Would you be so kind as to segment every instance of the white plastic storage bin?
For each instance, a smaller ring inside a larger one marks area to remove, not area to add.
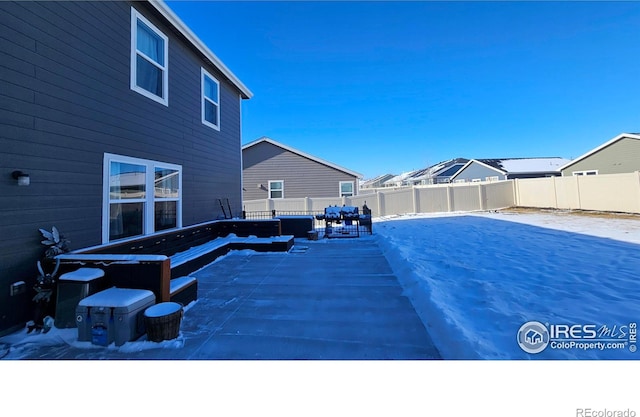
[[[85,298],[80,301],[76,309],[76,323],[78,330],[78,341],[90,341],[98,345],[106,346],[113,342],[118,346],[137,339],[145,333],[143,310],[155,304],[155,295],[149,290],[114,288],[110,288]]]

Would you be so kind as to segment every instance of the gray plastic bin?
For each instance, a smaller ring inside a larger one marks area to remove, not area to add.
[[[155,304],[155,296],[151,290],[110,288],[85,298],[80,301],[76,310],[76,323],[78,330],[78,341],[90,341],[95,344],[106,346],[113,342],[118,346],[137,339],[145,333],[144,320],[144,310]]]

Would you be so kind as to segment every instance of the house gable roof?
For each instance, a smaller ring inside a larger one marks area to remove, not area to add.
[[[261,143],[268,143],[313,161],[327,166],[342,172],[346,173],[359,179],[363,178],[362,174],[356,172],[322,159],[311,155],[291,147],[283,144],[272,139],[267,137],[262,137],[242,146],[242,151]]]
[[[448,177],[452,175],[464,166],[469,160],[465,158],[457,158],[443,161],[423,169],[415,172],[411,177],[411,180],[418,181],[431,178],[436,178],[441,176]],[[447,172],[451,170],[454,172]]]
[[[489,160],[485,159],[481,160],[471,159],[451,177],[452,182],[460,174],[464,171],[471,165],[475,163],[479,164],[491,170],[498,172],[499,174],[506,175],[506,172],[494,166],[496,163],[491,161],[498,161],[496,160]]]
[[[392,174],[383,174],[376,177],[361,182],[361,187],[365,187],[378,183],[382,184],[383,183],[389,179],[393,178],[395,176]]]
[[[387,186],[393,186],[400,185],[406,180],[416,173],[416,171],[408,171],[397,175],[385,181],[384,182],[383,184]]]
[[[539,158],[513,158],[491,159],[472,159],[453,176],[452,180],[465,170],[470,164],[477,163],[502,175],[515,174],[524,174],[554,172],[559,172],[561,165],[569,160],[557,157],[541,157]]]
[[[176,28],[197,50],[203,54],[205,58],[223,74],[242,93],[242,97],[246,99],[252,98],[253,94],[223,63],[207,46],[169,7],[163,0],[146,0],[152,6]]]
[[[577,158],[572,160],[558,169],[561,171],[590,156],[615,143],[619,141],[624,138],[627,138],[640,140],[640,133],[622,133],[601,145],[597,147]]]

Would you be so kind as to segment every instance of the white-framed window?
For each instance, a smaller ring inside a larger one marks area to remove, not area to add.
[[[131,11],[131,65],[130,88],[135,91],[168,107],[168,37],[133,7]]]
[[[103,223],[102,242],[106,243],[114,240],[151,233],[182,226],[182,167],[178,165],[113,154],[105,154],[103,168]]]
[[[354,182],[352,181],[340,181],[339,185],[339,189],[340,197],[350,197],[354,196]]]
[[[277,180],[273,181],[269,181],[268,183],[269,187],[269,198],[272,199],[277,199],[284,198],[284,181],[282,180]]]
[[[220,130],[220,101],[219,82],[209,73],[203,68],[201,70],[201,84],[202,96],[201,109],[202,123],[216,130]]]
[[[585,171],[574,171],[572,172],[573,176],[593,175],[598,175],[598,170],[587,170]]]

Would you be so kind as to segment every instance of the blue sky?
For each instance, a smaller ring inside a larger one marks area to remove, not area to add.
[[[243,103],[243,144],[264,136],[363,174],[365,178],[422,168],[450,158],[558,157],[575,158],[623,132],[640,132],[640,2],[531,2],[509,1],[438,2],[426,1],[392,2],[337,1],[327,2],[167,1],[169,6],[255,95]]]

